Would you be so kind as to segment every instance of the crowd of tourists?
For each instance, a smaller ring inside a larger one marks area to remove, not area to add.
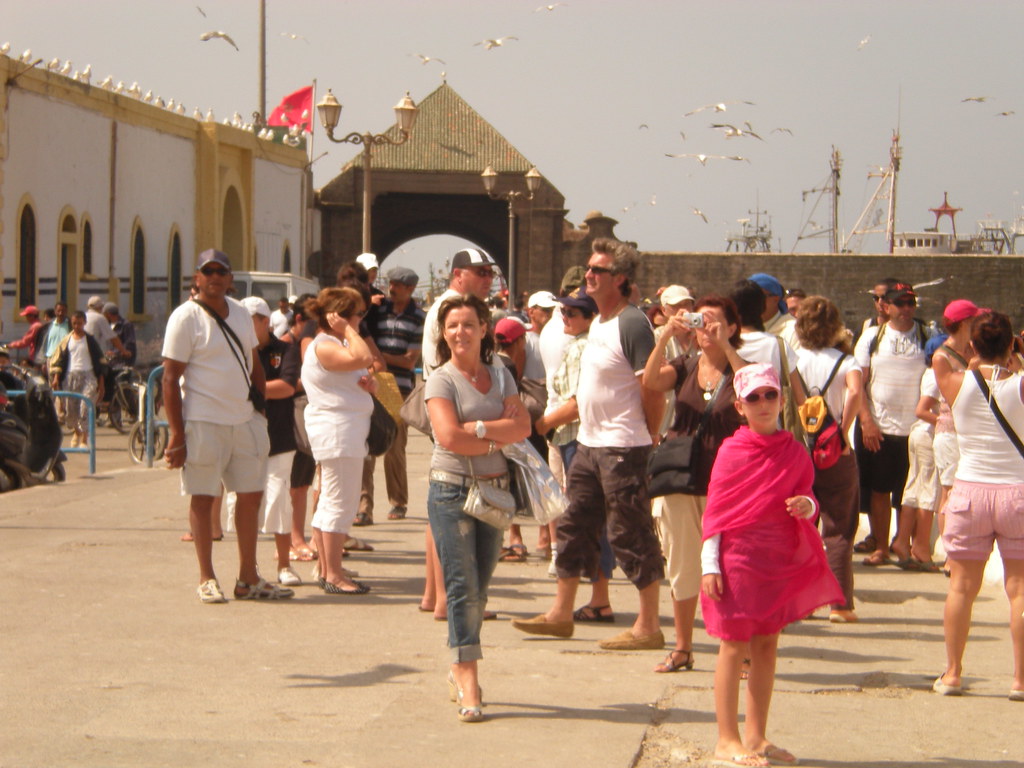
[[[377,288],[377,257],[365,253],[339,271],[336,287],[282,301],[274,312],[261,298],[230,299],[231,269],[227,256],[212,250],[199,255],[193,298],[170,315],[163,351],[168,465],[181,468],[200,571],[199,599],[209,604],[227,601],[211,565],[220,495],[232,493],[240,563],[233,594],[236,599],[287,599],[302,581],[291,563],[316,560],[313,577],[326,594],[353,598],[373,588],[344,567],[345,552],[373,550],[351,528],[374,525],[373,459],[366,448],[376,398],[420,406],[433,447],[428,482],[424,590],[419,608],[448,623],[449,687],[460,721],[484,720],[479,667],[490,580],[499,562],[524,562],[532,544],[558,580],[553,601],[544,612],[511,622],[522,633],[571,638],[576,622],[615,623],[607,582],[617,566],[638,590],[634,624],[600,642],[603,650],[661,650],[660,589],[665,582],[671,597],[674,639],[656,674],[694,669],[693,634],[699,604],[706,631],[721,641],[715,676],[718,764],[756,766],[797,761],[765,734],[780,630],[823,607],[834,624],[856,623],[854,556],[859,550],[866,566],[948,574],[950,581],[944,616],[947,665],[932,687],[943,696],[964,693],[963,663],[973,603],[995,541],[1002,556],[1014,654],[1010,699],[1024,700],[1024,478],[1022,345],[1006,315],[959,298],[944,308],[940,329],[917,318],[917,291],[906,281],[885,278],[865,292],[874,306],[862,325],[849,329],[831,299],[786,289],[774,276],[760,272],[716,292],[674,283],[643,300],[635,283],[640,256],[628,244],[598,238],[587,263],[569,270],[556,290],[534,292],[508,303],[492,291],[498,267],[487,252],[467,247],[452,257],[449,287],[423,312],[413,298],[419,276],[404,267],[387,272],[387,293]],[[565,491],[565,511],[527,543],[518,525],[505,530],[475,512],[511,485],[507,447],[524,442],[536,447]],[[398,436],[383,456],[390,521],[408,514],[407,429],[398,418]],[[277,543],[277,580],[267,581],[257,569],[256,544],[260,525]],[[863,501],[871,534],[854,543]],[[309,488],[313,488],[312,538],[304,536]],[[747,687],[743,734],[737,722],[742,679]],[[577,597],[581,578],[591,587],[585,603]]]

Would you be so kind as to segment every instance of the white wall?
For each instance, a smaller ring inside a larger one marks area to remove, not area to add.
[[[292,271],[302,275],[302,223],[301,196],[304,182],[302,169],[286,167],[257,158],[254,163],[254,201],[253,232],[256,249],[256,269],[262,271],[281,272],[284,245],[287,240],[290,248]]]

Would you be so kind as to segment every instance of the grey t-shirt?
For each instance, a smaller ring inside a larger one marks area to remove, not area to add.
[[[447,399],[453,402],[458,419],[463,422],[480,420],[493,421],[501,417],[505,397],[517,394],[515,383],[511,375],[503,365],[489,365],[492,385],[486,394],[480,392],[469,382],[448,362],[435,370],[425,382],[424,393],[425,401],[435,397]],[[435,441],[430,468],[467,476],[471,475],[484,476],[508,472],[507,461],[502,453],[470,457],[448,451]]]

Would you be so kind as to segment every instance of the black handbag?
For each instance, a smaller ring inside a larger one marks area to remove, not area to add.
[[[376,457],[384,455],[391,448],[397,434],[397,425],[385,406],[375,396],[371,395],[373,402],[373,408],[367,440],[369,455]]]
[[[694,475],[697,456],[699,455],[702,435],[705,430],[715,403],[725,380],[723,373],[714,392],[707,402],[698,429],[691,435],[682,435],[662,441],[651,453],[648,463],[648,491],[650,499],[672,494],[705,495],[707,490],[697,483]]]

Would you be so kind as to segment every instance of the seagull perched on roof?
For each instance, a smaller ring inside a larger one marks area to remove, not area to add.
[[[505,41],[512,40],[518,41],[518,38],[514,36],[506,36],[500,38],[492,39],[488,39],[475,43],[474,46],[484,45],[485,50],[491,50],[497,47],[504,45]]]
[[[742,161],[751,162],[747,158],[740,156],[724,156],[700,154],[675,154],[665,153],[666,157],[679,159],[682,158],[691,158],[696,159],[700,162],[702,166],[706,166],[707,159],[719,159],[737,161]]]
[[[693,110],[684,114],[684,118],[709,109],[714,109],[715,112],[722,112],[727,111],[727,106],[732,105],[739,104],[756,105],[752,102],[743,100],[735,100],[719,103],[706,105]]]
[[[746,136],[751,136],[763,141],[763,138],[751,130],[749,130],[750,124],[746,123],[748,130],[744,130],[733,125],[729,124],[712,124],[711,127],[715,129],[724,129],[724,135],[726,139],[741,137]]]
[[[236,51],[240,50],[237,45],[229,35],[225,32],[217,30],[219,31],[210,31],[202,33],[199,37],[200,41],[206,42],[215,39],[222,39],[228,43],[236,49]]]
[[[425,65],[431,62],[436,62],[443,65],[447,65],[445,61],[435,57],[430,56],[417,53],[418,54],[410,54],[408,55],[416,57],[421,60],[421,64]]]

